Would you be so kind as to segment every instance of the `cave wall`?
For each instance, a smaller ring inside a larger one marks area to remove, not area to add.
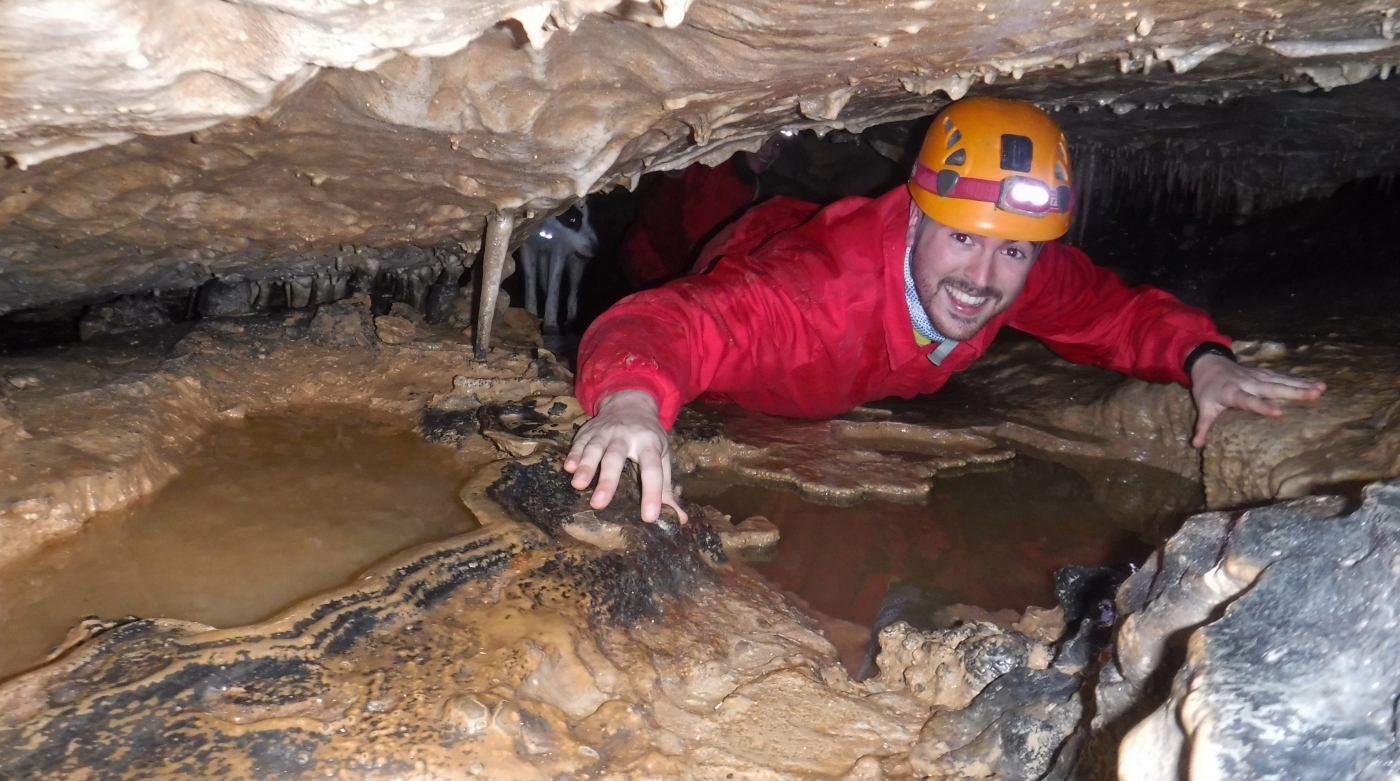
[[[1203,145],[1215,151],[1170,169],[1153,165],[1203,146],[1190,110],[1257,94],[1340,89],[1391,75],[1394,9],[1374,2],[1320,4],[1305,2],[997,2],[804,3],[418,2],[141,2],[113,0],[56,4],[13,0],[0,13],[0,149],[12,164],[0,174],[0,313],[155,288],[183,288],[297,261],[335,265],[337,252],[411,245],[477,253],[488,212],[517,212],[516,235],[570,199],[700,160],[714,163],[784,128],[848,129],[922,116],[969,92],[1028,98],[1056,111],[1092,159],[1117,170],[1139,168],[1253,203],[1253,193],[1278,191],[1278,178],[1258,180],[1258,127],[1229,121]],[[1312,121],[1332,142],[1328,158],[1288,169],[1286,192],[1317,192],[1394,165],[1392,139],[1371,150],[1364,140],[1384,137],[1395,103],[1339,100]],[[1186,104],[1179,126],[1148,109]],[[1338,115],[1349,119],[1353,134],[1333,133]],[[1273,150],[1275,162],[1297,156],[1283,143]]]

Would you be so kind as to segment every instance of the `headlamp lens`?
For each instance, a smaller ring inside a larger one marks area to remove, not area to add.
[[[1024,181],[1018,181],[1012,185],[1009,195],[1010,200],[1019,204],[1041,207],[1048,205],[1050,198],[1048,189],[1042,186]]]
[[[1051,211],[1052,192],[1042,181],[1027,177],[1009,177],[1003,180],[996,206],[1001,209],[1022,215],[1040,217]]]

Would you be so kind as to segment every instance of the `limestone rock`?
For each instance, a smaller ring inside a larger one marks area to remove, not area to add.
[[[879,677],[869,685],[876,691],[908,691],[933,710],[909,756],[910,767],[917,777],[1034,779],[1044,777],[1083,716],[1079,676],[1050,667],[1052,648],[1016,631],[1003,630],[992,624],[970,621],[950,629],[921,632],[900,621],[880,631]],[[1028,624],[1040,624],[1051,610],[1022,619]]]
[[[1317,497],[1248,511],[1238,516],[1216,512],[1196,517],[1119,591],[1119,609],[1130,613],[1120,629],[1114,662],[1103,670],[1095,728],[1113,734],[1132,724],[1117,758],[1118,776],[1126,781],[1179,779],[1178,767],[1193,779],[1319,779],[1392,777],[1400,765],[1400,743],[1392,726],[1400,685],[1400,482],[1369,485],[1360,508],[1346,516],[1339,500]]]
[[[329,346],[360,347],[369,347],[375,344],[375,335],[366,299],[359,298],[322,306],[318,308],[310,323],[310,332],[313,339],[322,344]]]
[[[321,406],[354,406],[386,415],[413,416],[451,387],[456,377],[471,387],[469,399],[449,394],[443,401],[470,402],[470,420],[454,420],[482,449],[490,446],[475,435],[475,408],[485,401],[545,394],[551,399],[573,390],[568,373],[546,357],[496,351],[485,364],[463,361],[461,353],[450,350],[379,350],[366,301],[356,299],[319,307],[314,318],[305,310],[280,316],[196,321],[167,354],[124,338],[97,340],[45,355],[42,360],[13,355],[0,356],[0,565],[7,565],[53,539],[77,532],[95,514],[119,509],[160,489],[177,472],[214,421]]]
[[[413,322],[405,318],[392,315],[374,317],[374,325],[376,334],[380,341],[392,345],[399,345],[408,343],[413,341],[417,334],[417,328]]]
[[[428,321],[424,314],[412,305],[403,302],[397,301],[391,304],[388,315],[405,320],[416,326],[420,326],[425,325]]]
[[[895,691],[873,695],[843,676],[830,645],[783,598],[727,567],[717,536],[704,523],[640,522],[635,473],[610,507],[594,512],[560,469],[562,450],[554,439],[542,438],[543,458],[493,463],[475,472],[460,495],[482,524],[481,529],[397,555],[345,587],[304,602],[265,624],[219,631],[183,622],[137,619],[113,626],[0,689],[0,774],[7,778],[185,774],[212,775],[225,766],[257,766],[269,778],[308,779],[385,767],[384,775],[405,773],[397,763],[412,758],[425,776],[452,778],[664,777],[798,779],[841,776],[863,761],[902,760],[928,714],[912,697]],[[482,414],[499,426],[549,426],[518,405]],[[567,414],[568,402],[545,399],[542,413]],[[80,733],[104,748],[91,754],[68,736]],[[189,740],[148,740],[152,730],[187,735]]]
[[[0,180],[0,245],[5,247],[0,313],[101,294],[197,287],[213,277],[248,272],[296,253],[345,245],[474,248],[489,210],[519,208],[521,234],[566,200],[694,162],[717,163],[783,129],[860,130],[875,123],[922,116],[971,90],[1077,109],[1097,125],[1140,106],[1215,102],[1246,95],[1387,76],[1394,56],[1374,3],[1279,0],[1266,15],[1199,0],[1146,0],[1120,12],[1087,2],[1041,3],[1014,12],[921,2],[874,7],[747,0],[737,6],[670,0],[551,0],[534,4],[481,0],[403,0],[381,3],[192,0],[158,6],[137,0],[8,0],[0,26],[0,47],[21,65],[0,72],[0,153],[16,163]],[[1195,127],[1181,133],[1191,154],[1154,154],[1153,162],[1195,182],[1253,180],[1303,152],[1275,148],[1299,138],[1296,124],[1274,127],[1275,138],[1198,146]],[[1391,117],[1380,111],[1347,117],[1349,133],[1315,134],[1302,143],[1323,186],[1395,168]],[[1286,193],[1316,189],[1318,181],[1283,187],[1272,177],[1251,190]],[[1163,57],[1182,73],[1168,80],[1147,73]],[[1126,127],[1102,146],[1123,152],[1121,139],[1143,136]],[[1342,48],[1306,45],[1318,33]],[[1185,74],[1209,57],[1209,76]],[[1307,52],[1307,67],[1298,71],[1290,58]]]
[[[1054,669],[1040,670],[1021,668],[1001,676],[983,689],[967,708],[935,714],[925,726],[918,742],[910,755],[910,763],[918,777],[952,777],[1018,779],[1037,779],[1046,776],[1063,744],[1082,716],[1083,709],[1078,696],[1080,682],[1076,677]]]
[[[81,318],[78,325],[80,337],[84,342],[103,335],[123,333],[170,324],[172,319],[164,304],[152,298],[139,296],[123,296],[113,301],[92,307]]]
[[[18,421],[0,412],[0,449],[4,448],[23,440],[32,438]]]
[[[1204,455],[1204,480],[1210,507],[1232,507],[1265,500],[1297,498],[1340,483],[1369,481],[1400,476],[1400,385],[1392,379],[1400,369],[1400,352],[1394,348],[1325,342],[1293,345],[1254,342],[1238,344],[1243,363],[1327,381],[1328,391],[1314,402],[1283,402],[1284,416],[1273,419],[1228,410],[1214,425]]]
[[[919,632],[902,621],[883,628],[880,634],[879,674],[876,680],[876,688],[891,691],[908,691],[927,706],[951,710],[965,709],[989,683],[1017,669],[1028,667],[1045,670],[1052,655],[1047,647],[1017,632],[1009,632],[987,623],[969,622],[951,629]]]
[[[721,528],[720,537],[727,554],[748,557],[761,557],[765,551],[772,551],[779,543],[780,531],[776,525],[762,516],[752,516],[728,529]]]

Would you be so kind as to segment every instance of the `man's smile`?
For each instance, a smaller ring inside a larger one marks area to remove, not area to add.
[[[995,291],[983,288],[977,288],[970,286],[956,285],[950,281],[945,281],[940,286],[940,291],[946,293],[946,302],[951,314],[961,319],[974,320],[983,314],[988,307],[992,306],[1000,297]]]

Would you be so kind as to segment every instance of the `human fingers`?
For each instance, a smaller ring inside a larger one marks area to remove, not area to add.
[[[570,486],[578,490],[583,490],[591,484],[605,450],[606,438],[594,436],[588,440],[583,449]]]
[[[640,448],[637,455],[641,481],[641,495],[640,510],[642,519],[647,522],[655,522],[660,514],[665,476],[662,465],[662,459],[654,446],[647,445]]]
[[[1250,373],[1252,379],[1259,382],[1265,382],[1299,388],[1316,388],[1320,390],[1325,390],[1326,384],[1312,378],[1286,374],[1270,370],[1257,369]]]
[[[563,467],[568,473],[574,473],[582,462],[584,450],[587,444],[592,438],[585,429],[580,429],[575,436],[565,460]]]
[[[1273,382],[1258,382],[1248,384],[1243,388],[1246,392],[1255,396],[1270,399],[1309,400],[1318,398],[1321,394],[1322,390],[1313,386],[1298,386]]]
[[[670,458],[664,455],[662,459],[664,477],[661,500],[663,504],[670,506],[674,509],[682,526],[688,522],[688,516],[675,499],[671,473]]]
[[[1276,418],[1282,414],[1282,410],[1261,396],[1239,389],[1236,393],[1232,394],[1228,401],[1229,406]]]
[[[1208,431],[1224,408],[1220,404],[1209,403],[1198,405],[1198,416],[1194,434],[1191,444],[1194,448],[1200,449],[1206,445]]]
[[[605,451],[600,462],[597,485],[590,501],[590,506],[596,509],[602,509],[608,506],[619,482],[622,470],[628,458],[627,453],[628,445],[623,438],[614,438]]]

